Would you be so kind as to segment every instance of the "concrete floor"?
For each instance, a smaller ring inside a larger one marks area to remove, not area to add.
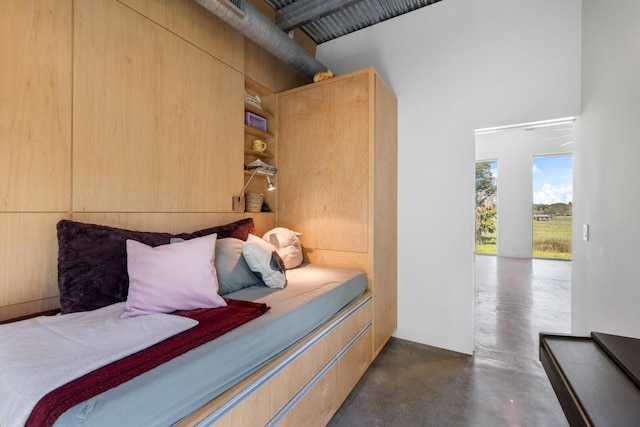
[[[538,358],[538,332],[570,333],[570,291],[571,261],[513,259],[477,255],[476,260],[476,349],[474,357],[394,338],[386,345],[329,424],[330,427],[385,426],[488,426],[568,426],[567,422]]]

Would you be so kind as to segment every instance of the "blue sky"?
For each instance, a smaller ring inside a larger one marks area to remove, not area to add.
[[[533,162],[533,204],[549,204],[561,202],[564,203],[572,202],[572,174],[573,160],[572,155],[562,155],[564,156],[534,157]]]

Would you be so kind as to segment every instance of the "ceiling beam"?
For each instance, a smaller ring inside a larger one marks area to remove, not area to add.
[[[286,32],[296,29],[314,20],[324,17],[340,10],[361,2],[365,0],[298,0],[276,11],[276,25],[281,29]]]

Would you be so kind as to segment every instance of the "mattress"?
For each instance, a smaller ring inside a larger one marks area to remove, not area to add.
[[[367,279],[365,274],[357,270],[303,264],[298,268],[287,271],[288,286],[281,290],[258,286],[249,287],[224,296],[234,299],[265,303],[271,307],[268,312],[220,337],[186,353],[129,381],[79,404],[69,409],[56,421],[55,426],[111,426],[115,425],[140,426],[166,426],[174,424],[242,380],[312,332],[344,307],[361,296],[366,289]]]

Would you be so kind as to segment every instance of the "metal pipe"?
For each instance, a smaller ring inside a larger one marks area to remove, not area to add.
[[[222,0],[195,0],[201,5],[276,57],[284,63],[290,65],[303,74],[312,79],[317,72],[326,71],[327,67],[299,45],[247,1],[243,0],[241,9],[243,14],[232,11],[229,5]]]

